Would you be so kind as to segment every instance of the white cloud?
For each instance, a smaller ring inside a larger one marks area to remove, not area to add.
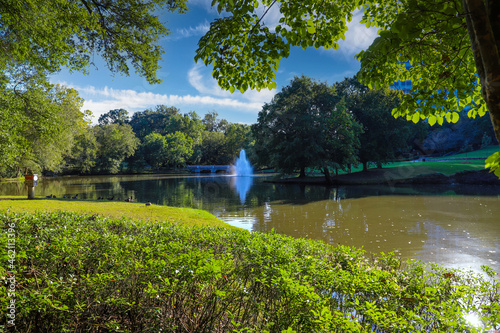
[[[211,69],[198,62],[188,71],[188,82],[201,94],[217,96],[218,97],[243,99],[252,104],[256,103],[262,105],[271,101],[276,93],[275,89],[271,90],[263,89],[259,91],[255,90],[249,90],[243,93],[236,91],[232,94],[228,91],[222,89],[218,86],[217,82],[211,75]]]
[[[60,83],[66,86],[76,89],[85,100],[83,107],[84,110],[88,109],[92,111],[94,116],[94,120],[99,118],[99,116],[113,109],[125,108],[131,114],[137,111],[141,111],[161,104],[178,107],[187,106],[202,108],[213,107],[218,107],[229,108],[237,112],[250,113],[258,113],[262,108],[263,103],[256,100],[243,101],[233,98],[223,98],[210,96],[176,95],[161,94],[148,92],[140,92],[133,90],[115,89],[107,87],[101,88],[97,88],[93,86],[77,87],[70,84]]]
[[[353,14],[353,20],[347,24],[348,30],[345,34],[345,40],[339,40],[339,51],[332,49],[326,50],[326,52],[338,54],[342,54],[350,58],[362,50],[363,50],[370,46],[375,38],[379,35],[377,33],[378,29],[376,27],[366,28],[365,25],[360,23],[363,15],[363,11],[358,11]]]
[[[216,7],[213,7],[211,6],[212,0],[189,0],[188,5],[189,7],[193,6],[197,6],[201,7],[207,11],[207,12],[216,13],[217,11]]]
[[[190,27],[186,28],[176,29],[175,33],[174,33],[168,37],[173,40],[177,40],[194,36],[199,37],[203,36],[209,29],[210,27],[210,23],[206,20],[202,23],[201,23],[194,27]]]

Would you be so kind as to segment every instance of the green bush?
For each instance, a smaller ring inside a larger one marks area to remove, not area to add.
[[[291,238],[274,233],[265,234],[211,227],[187,227],[173,224],[110,219],[71,213],[18,214],[3,212],[0,216],[4,229],[15,233],[15,326],[9,325],[8,313],[3,305],[0,321],[0,331],[29,332],[473,332],[498,327],[500,320],[500,284],[494,272],[487,270],[488,276],[414,263],[403,264],[391,254],[368,259],[362,250],[341,246],[335,248],[318,241]],[[0,274],[4,282],[1,287],[0,304],[9,304],[12,298],[8,296],[10,262],[6,251],[2,251]],[[465,315],[475,312],[482,317],[484,328],[474,328],[466,322]],[[7,248],[7,233],[1,235],[2,250]]]

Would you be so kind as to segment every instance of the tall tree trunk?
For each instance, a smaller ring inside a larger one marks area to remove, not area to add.
[[[482,90],[482,94],[488,108],[496,137],[500,144],[500,1],[496,0],[462,0],[465,12],[468,31]]]
[[[300,169],[300,173],[299,178],[305,178],[306,176],[305,171],[305,167],[301,167]]]
[[[363,171],[367,171],[368,169],[368,162],[364,161],[363,163],[362,161],[363,167]]]

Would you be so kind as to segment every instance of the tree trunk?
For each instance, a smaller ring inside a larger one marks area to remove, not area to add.
[[[305,178],[306,176],[305,171],[305,167],[301,167],[300,169],[300,173],[299,178]]]
[[[362,162],[363,166],[363,171],[367,171],[368,169],[368,162]]]
[[[377,162],[377,167],[378,169],[382,169],[382,163],[381,162]]]
[[[488,108],[496,137],[500,144],[500,1],[496,0],[462,0],[465,12],[468,31],[482,90],[482,94]]]
[[[325,179],[328,184],[332,184],[332,181],[331,176],[329,170],[327,166],[326,166],[324,167],[323,168],[323,172],[325,176]]]

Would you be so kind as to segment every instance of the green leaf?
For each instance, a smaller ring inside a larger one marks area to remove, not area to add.
[[[433,126],[436,123],[437,119],[434,115],[431,115],[428,119],[428,121],[429,125]]]
[[[420,115],[417,111],[416,113],[414,113],[411,119],[414,123],[418,123],[418,122],[420,119]]]

